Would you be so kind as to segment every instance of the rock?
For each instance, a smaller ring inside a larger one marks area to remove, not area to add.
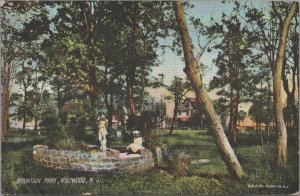
[[[108,157],[119,158],[119,156],[120,152],[117,150],[109,148],[107,148],[106,151],[106,156]]]
[[[144,148],[142,145],[143,140],[142,137],[136,137],[138,138],[134,138],[134,143],[131,143],[127,148],[128,150],[134,153],[136,153],[143,148]]]
[[[211,162],[209,159],[201,159],[197,160],[191,161],[191,164],[194,165],[202,165],[207,164]]]

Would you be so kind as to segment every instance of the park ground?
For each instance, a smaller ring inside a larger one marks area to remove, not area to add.
[[[242,182],[238,182],[231,178],[228,173],[226,167],[219,154],[211,134],[204,130],[177,130],[170,136],[166,130],[161,130],[154,133],[153,146],[159,146],[163,149],[167,149],[167,161],[148,172],[132,174],[90,173],[67,172],[44,168],[35,164],[32,157],[32,149],[33,145],[43,142],[43,138],[40,138],[32,134],[23,135],[19,133],[10,133],[9,137],[11,142],[2,143],[2,165],[1,188],[2,194],[26,194],[75,195],[89,194],[98,195],[187,195],[212,194],[265,194],[280,193],[285,194],[298,192],[299,188],[299,161],[298,148],[299,150],[298,130],[289,130],[288,141],[288,157],[286,167],[279,169],[275,168],[274,164],[275,144],[275,133],[268,137],[262,136],[260,132],[247,132],[238,134],[238,144],[234,150],[246,174],[246,178]],[[59,179],[67,179],[69,178],[85,178],[88,182],[92,177],[93,183],[58,183]],[[41,179],[42,183],[27,183],[23,184],[19,183],[21,178]],[[207,159],[211,162],[204,164],[195,164],[200,159]],[[45,178],[57,178],[58,182],[45,182]]]

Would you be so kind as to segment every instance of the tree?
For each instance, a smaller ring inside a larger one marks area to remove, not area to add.
[[[276,51],[279,47],[280,32],[283,26],[283,22],[282,16],[288,12],[291,2],[271,2],[268,4],[269,12],[265,12],[264,9],[261,9],[253,7],[245,6],[246,9],[245,12],[246,21],[252,29],[253,39],[256,43],[256,49],[261,53],[263,61],[268,62],[267,66],[263,64],[269,73],[274,71],[275,62],[276,58]],[[283,87],[287,95],[287,102],[289,113],[287,118],[292,119],[292,115],[295,123],[297,125],[298,119],[297,104],[295,98],[296,86],[298,86],[299,80],[298,73],[299,75],[298,66],[298,58],[294,58],[299,55],[299,36],[297,31],[298,21],[297,17],[294,17],[294,22],[291,22],[291,27],[289,31],[289,35],[287,41],[287,45],[286,54],[284,60],[282,72]],[[268,85],[272,86],[271,78],[267,81]]]
[[[233,151],[227,139],[222,126],[218,117],[214,110],[212,103],[202,82],[202,76],[199,72],[195,58],[193,54],[192,45],[189,37],[189,33],[187,27],[184,14],[182,3],[181,1],[174,2],[175,10],[175,15],[177,20],[179,33],[180,33],[182,43],[182,47],[184,52],[185,66],[184,71],[188,77],[191,82],[194,92],[195,92],[197,101],[202,105],[206,113],[207,119],[210,124],[217,146],[227,167],[230,174],[234,177],[238,179],[242,179],[244,175],[242,168]]]
[[[283,88],[286,93],[287,97],[286,104],[286,108],[287,112],[286,119],[290,119],[286,123],[287,127],[298,127],[298,109],[296,97],[296,90],[299,89],[299,75],[298,71],[299,67],[299,33],[297,29],[299,25],[298,18],[299,17],[295,16],[291,23],[289,30],[289,34],[288,36],[285,57],[283,62],[282,73],[282,80]],[[282,27],[283,23],[282,17],[278,10],[283,10],[283,12],[289,8],[289,3],[281,4],[273,2],[272,7],[278,18],[280,26]]]
[[[182,82],[182,78],[176,77],[175,75],[173,82],[172,80],[172,84],[168,87],[167,88],[171,93],[173,97],[174,101],[174,105],[173,116],[170,129],[169,134],[172,134],[174,127],[175,121],[176,123],[178,110],[179,105],[186,94],[190,91],[191,91],[191,86],[189,82]]]
[[[216,76],[214,76],[210,84],[210,89],[218,88],[217,94],[229,99],[230,115],[229,121],[228,128],[231,138],[232,144],[236,144],[236,129],[239,116],[239,105],[248,94],[248,90],[253,83],[250,77],[251,75],[251,67],[247,65],[251,64],[252,59],[256,58],[252,56],[252,52],[250,49],[252,43],[248,40],[249,34],[245,27],[242,26],[238,18],[237,13],[235,13],[226,19],[227,16],[223,16],[222,21],[225,28],[221,34],[224,38],[213,48],[221,50],[220,51],[216,60],[216,65],[219,69]]]
[[[277,136],[276,165],[279,167],[285,166],[287,157],[287,137],[286,126],[284,122],[283,114],[282,109],[282,94],[281,90],[282,84],[282,69],[285,56],[286,43],[287,41],[289,27],[291,23],[292,18],[296,13],[298,2],[293,2],[287,15],[283,23],[282,28],[280,32],[280,40],[275,64],[273,74],[273,86],[275,113],[275,120],[277,132]]]
[[[38,37],[40,33],[48,23],[45,21],[38,31],[34,31],[25,33],[22,33],[27,30],[25,23],[35,23],[36,26],[38,23],[32,15],[32,11],[36,9],[36,2],[14,2],[10,1],[5,3],[1,7],[1,16],[1,43],[3,43],[1,50],[1,65],[3,62],[3,66],[1,66],[1,82],[3,86],[1,93],[1,134],[1,141],[5,141],[7,133],[8,117],[10,93],[10,84],[14,77],[14,74],[17,68],[24,57],[25,52],[34,42]],[[43,12],[41,15],[45,14]]]

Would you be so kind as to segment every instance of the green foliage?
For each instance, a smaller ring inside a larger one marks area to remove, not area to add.
[[[42,130],[45,130],[46,136],[46,142],[49,143],[55,142],[59,140],[63,137],[65,137],[65,135],[63,132],[63,128],[60,124],[59,122],[59,118],[56,109],[51,105],[49,105],[45,107],[41,113],[40,120],[41,118],[40,124],[39,124]]]
[[[66,103],[65,103],[63,107],[63,111],[65,112],[66,118],[66,123],[65,130],[67,135],[73,137],[77,140],[79,140],[85,136],[85,130],[88,119],[88,105],[83,102],[84,101],[78,100],[72,100]]]
[[[168,156],[168,161],[167,159],[168,164],[168,168],[176,175],[181,175],[185,174],[186,171],[190,164],[190,156],[184,153],[185,152],[181,152],[178,150],[171,153],[173,154],[169,155]]]
[[[41,119],[40,126],[48,132],[54,131],[53,132],[59,131],[58,130],[58,123],[59,121],[56,109],[52,106],[49,106],[45,108],[41,115]]]
[[[80,147],[74,138],[66,138],[62,139],[51,145],[55,146],[55,148],[69,150],[74,150],[77,149],[75,150],[79,149],[77,150],[81,149],[78,147]]]

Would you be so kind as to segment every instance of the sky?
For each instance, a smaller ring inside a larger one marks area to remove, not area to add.
[[[199,49],[197,46],[197,38],[193,27],[189,23],[189,18],[192,17],[196,18],[200,18],[203,23],[207,24],[211,23],[211,19],[213,16],[214,21],[219,21],[221,17],[222,13],[231,13],[234,6],[233,2],[222,3],[220,0],[202,0],[200,1],[190,1],[190,3],[194,5],[194,8],[190,8],[185,11],[189,30],[190,36],[195,47],[194,54],[198,53]],[[183,56],[178,56],[172,51],[168,50],[164,55],[160,57],[161,64],[157,67],[153,68],[152,76],[156,76],[162,73],[165,75],[164,83],[167,85],[170,85],[175,76],[183,78],[187,78],[183,70],[185,64],[183,60]],[[201,60],[202,63],[206,65],[203,75],[203,80],[204,84],[208,85],[210,81],[216,73],[218,69],[214,64],[213,61],[217,56],[218,52],[213,50],[210,52],[205,52]],[[149,93],[156,98],[159,99],[169,92],[164,89],[148,89]],[[269,1],[251,1],[255,7],[263,7]],[[212,99],[216,99],[215,91],[208,93]],[[200,39],[201,45],[205,45],[207,41],[205,37]],[[162,44],[168,43],[171,41],[167,39],[165,40],[161,40]]]
[[[222,13],[228,13],[226,14],[232,13],[233,3],[223,3],[219,0],[204,0],[200,1],[190,1],[195,7],[190,9],[186,10],[186,19],[188,23],[189,23],[188,19],[191,17],[200,18],[202,22],[207,24],[211,23],[211,18],[213,17],[215,22],[216,21],[220,20]],[[153,69],[153,76],[161,73],[165,73],[165,83],[170,84],[174,76],[185,78],[185,74],[183,72],[184,65],[184,61],[182,60],[183,56],[178,56],[171,51],[167,51],[167,53],[163,56],[159,58],[162,62],[160,66]],[[217,57],[217,52],[213,51],[209,53],[206,51],[202,59],[202,63],[204,63],[207,67],[204,73],[205,73],[204,82],[207,84],[216,72],[217,70],[212,61]],[[189,24],[189,32],[195,47],[194,53],[197,53],[199,50],[196,45],[197,41],[196,35],[193,27]],[[252,4],[256,7],[263,7],[269,1],[252,1]],[[169,43],[171,40],[161,40],[162,44]],[[206,42],[206,38],[201,39],[201,43],[203,46]]]
[[[215,21],[220,18],[223,12],[227,13],[231,12],[232,8],[232,4],[227,3],[225,4],[221,3],[221,1],[211,1],[205,0],[200,2],[198,1],[191,1],[195,8],[190,8],[184,12],[186,12],[186,18],[188,25],[190,35],[192,39],[193,43],[197,43],[197,39],[194,28],[189,24],[189,18],[192,17],[196,18],[200,18],[203,23],[210,23],[211,17],[213,17]],[[185,64],[183,60],[183,55],[179,56],[173,52],[168,49],[165,54],[160,57],[161,64],[157,67],[153,68],[152,76],[156,76],[159,74],[163,73],[165,77],[163,82],[167,85],[170,85],[175,76],[180,77],[185,79],[187,77],[183,71]],[[202,58],[201,62],[205,64],[207,67],[204,71],[204,83],[208,84],[212,77],[216,74],[217,70],[216,66],[214,66],[212,61],[217,57],[217,53],[213,51],[209,53],[205,52]],[[159,99],[165,95],[169,94],[166,90],[161,88],[162,89],[147,89],[150,94],[156,98]],[[206,44],[206,38],[200,38],[201,44],[202,45]],[[162,44],[170,43],[170,38],[165,40],[161,40]],[[193,45],[195,46],[194,53],[196,54],[200,51],[196,44]],[[193,94],[188,95],[193,97]]]
[[[214,17],[214,19],[220,18],[222,12],[231,12],[232,8],[231,4],[226,4],[226,6],[219,1],[200,1],[202,2],[197,1],[193,2],[194,1],[190,2],[196,7],[186,10],[186,18],[188,23],[188,19],[192,16],[196,18],[200,18],[204,22],[209,22],[211,17]],[[165,84],[169,85],[174,78],[174,75],[185,79],[185,75],[183,71],[184,65],[184,61],[182,60],[183,56],[178,56],[174,53],[172,51],[168,50],[164,56],[160,57],[162,63],[160,66],[153,69],[153,75],[161,73],[165,74]],[[216,73],[217,69],[213,66],[212,61],[216,56],[217,54],[212,52],[208,53],[206,52],[203,57],[202,62],[209,67],[206,71],[205,83],[207,83],[212,76]],[[194,33],[194,28],[189,25],[189,29],[190,35],[193,41],[192,43],[197,43],[196,33]],[[206,39],[201,39],[202,45],[206,44]],[[195,44],[195,48],[194,52],[196,53],[200,50],[196,46]],[[162,40],[163,44],[171,42],[168,40]]]

